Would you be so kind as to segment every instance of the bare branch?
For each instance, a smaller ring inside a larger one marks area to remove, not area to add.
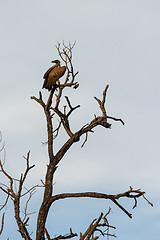
[[[101,213],[97,221],[97,219],[94,219],[92,223],[90,225],[86,232],[85,231],[84,235],[81,236],[81,240],[85,239],[88,240],[89,240],[91,236],[91,234],[92,236],[95,231],[97,227],[103,216],[103,213]]]
[[[122,193],[114,195],[94,192],[90,192],[74,193],[65,193],[52,196],[49,201],[49,204],[51,204],[56,201],[60,199],[71,198],[84,198],[82,197],[88,198],[86,197],[92,198],[109,199],[115,203],[119,208],[131,218],[132,218],[132,214],[131,214],[120,204],[119,204],[117,200],[120,198],[127,197],[125,198],[130,198],[134,199],[144,195],[145,193],[138,189],[139,190],[130,189],[129,191]]]
[[[28,214],[29,215],[33,214],[36,212],[29,213],[27,212],[28,208],[28,205],[31,199],[31,198],[35,192],[35,188],[34,187],[32,191],[30,190],[28,190],[25,188],[29,194],[29,196],[26,202],[25,201],[25,206],[23,214],[24,214],[23,222],[25,223],[25,226],[29,220]]]
[[[79,236],[75,233],[73,233],[71,227],[70,229],[70,233],[69,233],[65,235],[60,235],[56,237],[51,239],[52,240],[66,239],[70,239],[76,236]]]
[[[67,102],[70,109],[71,110],[67,113],[66,117],[67,115],[67,119],[69,117],[74,110],[80,107],[80,105],[78,105],[74,107],[72,107],[71,103],[68,97],[66,95],[65,97]]]
[[[45,109],[45,105],[46,106],[43,100],[42,99],[42,94],[39,90],[39,99],[34,96],[31,96],[31,99],[35,100],[37,102]]]
[[[62,60],[66,65],[68,71],[65,82],[66,85],[69,79],[70,73],[71,75],[71,79],[70,84],[73,84],[76,76],[78,73],[79,72],[74,73],[74,70],[72,62],[72,51],[75,45],[75,43],[73,44],[69,43],[67,47],[63,42],[63,48],[61,51],[61,46],[59,42],[58,43],[56,47],[58,51],[59,55]],[[74,88],[77,88],[79,86],[78,83],[75,83],[74,86]]]
[[[143,194],[143,197],[148,203],[150,205],[153,207],[154,206]]]
[[[1,227],[0,231],[0,235],[1,235],[4,227],[4,219],[5,213],[3,213],[2,218]]]
[[[121,204],[117,202],[115,198],[114,198],[112,199],[111,199],[123,212],[127,214],[129,218],[132,218],[132,214],[129,213]]]
[[[107,235],[107,237],[112,236],[117,237],[113,234],[110,234],[109,231],[110,228],[115,229],[115,227],[110,225],[109,224],[109,223],[106,217],[110,212],[110,208],[108,212],[108,214],[107,212],[103,218],[103,213],[101,213],[98,219],[94,219],[91,223],[87,229],[84,234],[80,233],[80,240],[89,240],[89,239],[93,240],[98,239],[101,235],[103,236]],[[101,233],[99,234],[97,236],[97,233]],[[104,220],[103,221],[103,222],[100,221]]]
[[[81,148],[84,146],[87,141],[88,137],[88,132],[86,132],[86,136],[84,141],[82,145],[81,144]]]
[[[58,115],[60,119],[60,123],[58,127],[53,131],[56,131],[56,133],[55,137],[57,137],[61,124],[62,123],[64,127],[64,128],[69,136],[72,137],[73,135],[72,130],[71,132],[69,121],[69,117],[73,111],[79,107],[81,106],[79,105],[75,106],[77,107],[72,107],[71,103],[68,97],[66,95],[65,97],[67,102],[70,109],[68,113],[66,113],[66,105],[64,108],[64,113],[61,112],[58,107],[59,106],[60,98],[62,94],[62,88],[61,91],[59,89],[59,94],[55,97],[57,97],[56,102],[56,106],[55,108],[51,107],[52,110]]]
[[[53,137],[55,139],[58,135],[62,123],[62,121],[60,121],[58,127],[53,131],[54,136]],[[56,133],[55,132],[56,132]],[[55,134],[54,133],[55,133]]]
[[[5,202],[0,209],[0,211],[7,205],[8,201],[10,195],[8,194],[6,198],[6,201]],[[0,189],[2,190],[1,187]],[[5,191],[5,193],[6,193],[6,192]]]
[[[45,227],[44,231],[48,240],[51,240],[51,238],[46,228]]]
[[[107,116],[108,119],[111,119],[115,121],[119,121],[124,125],[125,125],[124,121],[122,119],[114,118],[116,117]]]
[[[0,189],[7,193],[7,196],[9,194],[13,197],[15,197],[15,194],[13,190],[13,180],[11,176],[5,171],[1,162],[0,160],[0,166],[1,170],[6,177],[8,178],[10,182],[10,186],[9,191],[5,191],[1,186]]]
[[[96,97],[94,97],[98,103],[102,112],[102,115],[105,119],[107,116],[105,106],[104,106],[106,98],[106,93],[108,89],[109,85],[107,85],[104,90],[103,93],[103,97],[102,101]]]
[[[22,194],[23,186],[29,171],[35,166],[33,164],[31,167],[29,163],[30,151],[27,153],[27,157],[23,157],[26,159],[26,168],[24,174],[21,174],[20,179],[16,179],[12,177],[5,171],[3,166],[0,160],[0,164],[1,172],[8,178],[9,182],[9,188],[7,185],[3,184],[0,185],[2,185],[0,188],[7,196],[5,202],[2,206],[0,210],[1,210],[7,205],[9,198],[10,197],[14,204],[14,213],[16,221],[18,226],[18,230],[23,238],[26,240],[31,240],[30,235],[26,227],[28,222],[29,218],[25,218],[27,217],[27,209],[28,203],[32,195],[35,188],[30,188],[32,189],[26,191],[31,195],[26,203],[25,216],[23,221],[21,220],[20,213],[20,203],[21,197],[25,195],[27,193]],[[18,185],[18,191],[15,184],[15,189],[14,191],[14,186],[15,182],[18,182],[19,186]],[[1,230],[3,228],[4,216],[2,218],[2,226]]]
[[[18,198],[20,198],[22,190],[22,187],[26,179],[28,172],[34,167],[36,166],[34,165],[30,166],[29,164],[30,150],[27,154],[27,158],[23,157],[26,159],[26,169],[24,175],[22,173],[19,183]]]

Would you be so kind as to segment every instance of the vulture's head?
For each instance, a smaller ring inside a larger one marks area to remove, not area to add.
[[[57,66],[60,66],[60,61],[59,60],[55,60],[50,63],[56,63]]]

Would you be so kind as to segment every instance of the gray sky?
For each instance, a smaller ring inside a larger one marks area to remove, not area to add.
[[[41,107],[29,98],[33,95],[37,96],[43,82],[43,75],[47,68],[51,66],[50,62],[58,57],[55,46],[58,41],[72,42],[76,41],[74,52],[74,59],[75,69],[79,71],[77,78],[81,86],[75,91],[68,90],[73,105],[81,104],[81,108],[75,112],[72,119],[74,131],[92,119],[94,115],[100,113],[97,104],[92,97],[96,96],[100,98],[106,84],[110,84],[107,100],[107,114],[123,119],[126,123],[125,127],[117,122],[113,122],[112,129],[108,130],[99,127],[90,135],[87,143],[83,149],[80,148],[81,142],[74,145],[59,166],[56,176],[55,193],[73,191],[97,191],[109,193],[116,193],[128,190],[130,185],[135,188],[141,188],[146,192],[148,199],[154,203],[154,209],[140,199],[137,209],[132,211],[132,204],[124,203],[133,214],[133,220],[128,219],[117,207],[107,201],[83,200],[62,201],[56,204],[49,216],[47,225],[51,232],[56,234],[67,233],[71,225],[74,231],[80,231],[102,212],[107,212],[110,205],[113,209],[109,221],[117,227],[116,233],[119,240],[159,239],[160,231],[160,195],[159,188],[160,176],[159,172],[160,164],[160,152],[159,143],[160,127],[159,94],[160,84],[159,80],[160,70],[159,66],[160,50],[160,0],[136,0],[132,1],[124,0],[89,0],[85,1],[69,0],[56,1],[52,0],[25,0],[1,1],[0,16],[1,35],[0,54],[1,77],[0,104],[1,115],[0,120],[0,128],[2,132],[6,150],[6,167],[15,177],[19,177],[25,166],[23,156],[31,149],[31,162],[36,165],[28,180],[29,186],[40,182],[45,170],[47,162],[46,148],[40,143],[46,141],[46,133],[44,117]],[[12,207],[8,206],[6,219],[10,221],[3,234],[3,239],[9,238],[7,230],[15,227],[13,218],[11,222]],[[33,199],[33,207],[37,206],[37,202],[41,201],[41,191],[37,191]],[[64,133],[61,139],[56,144],[56,149],[67,137]],[[21,239],[16,230],[11,239]],[[43,90],[44,97],[47,98],[47,91]],[[35,215],[32,222],[34,225]]]

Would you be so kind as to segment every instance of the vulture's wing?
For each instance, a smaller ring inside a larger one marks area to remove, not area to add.
[[[41,88],[47,88],[45,89],[51,90],[52,87],[56,82],[58,80],[63,76],[66,70],[66,67],[64,66],[60,67],[56,67],[54,66],[50,68],[49,68],[46,73],[45,73],[43,78],[45,79],[44,84],[43,82],[43,87]]]
[[[58,79],[57,80],[63,76],[66,70],[66,67],[64,66],[60,67],[57,67],[49,72],[52,78]]]
[[[47,79],[49,74],[52,70],[53,68],[54,70],[55,66],[53,66],[49,68],[45,73],[43,77],[45,79]]]

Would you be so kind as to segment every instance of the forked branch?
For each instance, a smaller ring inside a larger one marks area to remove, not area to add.
[[[96,98],[102,112],[102,116],[95,116],[93,120],[88,124],[88,123],[84,125],[81,129],[74,133],[71,132],[70,137],[68,140],[61,148],[57,153],[55,156],[56,162],[57,165],[59,162],[68,150],[69,150],[73,143],[78,142],[81,138],[81,136],[85,134],[86,136],[86,137],[82,146],[82,148],[88,139],[88,133],[91,132],[93,133],[93,129],[98,126],[101,126],[107,129],[110,128],[111,128],[111,124],[107,122],[107,115],[105,107],[106,95],[109,85],[107,85],[104,90],[103,93],[103,97],[102,102],[100,99]],[[116,121],[120,121],[123,125],[124,122],[120,119],[119,119],[112,117],[112,119]],[[57,115],[58,113],[60,117],[64,117],[62,111],[61,113],[58,109]],[[66,130],[68,128],[67,126],[68,122],[67,122],[66,126]]]
[[[107,216],[110,213],[111,209],[110,207],[109,210],[105,215],[102,212],[100,215],[98,219],[94,219],[91,223],[87,229],[84,234],[80,233],[80,240],[95,240],[99,238],[101,236],[107,236],[107,237],[111,236],[116,237],[114,234],[110,234],[109,230],[111,229],[109,228],[116,229],[115,227],[110,225],[108,221]]]
[[[139,189],[133,190],[135,189],[129,188],[131,189],[127,191],[119,194],[114,195],[110,194],[99,193],[95,192],[91,192],[73,193],[64,193],[52,196],[50,199],[49,203],[50,205],[54,202],[61,199],[70,198],[84,198],[82,197],[89,198],[106,199],[108,199],[115,203],[121,210],[131,218],[132,218],[132,214],[127,211],[117,200],[121,198],[130,198],[135,200],[136,198],[136,201],[139,197],[144,196],[145,192],[144,192]],[[135,205],[134,206],[135,208]]]
[[[102,116],[105,118],[107,118],[107,115],[105,107],[106,95],[109,85],[107,85],[104,90],[103,93],[103,97],[102,101],[96,97],[94,97],[98,103],[102,112]]]

